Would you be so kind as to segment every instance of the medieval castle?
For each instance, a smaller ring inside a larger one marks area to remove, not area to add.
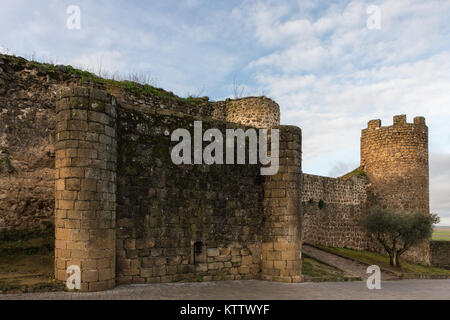
[[[206,281],[228,279],[258,279],[287,282],[302,282],[301,250],[303,242],[365,250],[378,250],[376,243],[358,224],[371,206],[377,205],[429,214],[428,131],[424,118],[418,116],[410,124],[404,115],[394,117],[393,126],[382,126],[380,120],[371,120],[361,134],[361,168],[341,178],[330,178],[302,173],[302,134],[299,127],[280,125],[280,108],[273,100],[263,97],[210,102],[208,98],[181,98],[162,90],[127,82],[104,81],[69,67],[37,64],[20,58],[0,55],[0,231],[19,230],[55,230],[55,275],[58,280],[67,280],[67,267],[74,265],[81,267],[83,291],[97,291],[112,288],[117,284],[183,281],[199,277]],[[174,144],[166,133],[181,127],[191,131],[194,120],[202,120],[204,128],[278,128],[280,132],[280,167],[277,175],[260,176],[260,165],[174,165],[169,156]],[[410,251],[407,259],[426,264],[430,264],[430,251],[427,243]]]

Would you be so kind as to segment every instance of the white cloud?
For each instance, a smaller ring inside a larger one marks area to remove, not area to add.
[[[365,128],[368,120],[382,118],[384,125],[392,125],[392,115],[407,114],[410,122],[414,116],[426,116],[430,131],[431,169],[435,168],[436,154],[450,151],[450,141],[441,138],[449,135],[448,123],[450,119],[450,30],[448,22],[450,15],[450,1],[389,0],[377,2],[381,8],[382,30],[370,30],[366,28],[368,2],[356,0],[327,6],[317,17],[307,9],[303,12],[290,9],[285,2],[268,2],[252,4],[253,13],[248,19],[254,23],[254,38],[268,49],[265,54],[250,61],[246,69],[253,74],[258,86],[262,88],[282,106],[282,123],[300,126],[303,131],[304,171],[321,174],[339,175],[350,169],[347,164],[359,163],[359,144],[360,130]],[[450,174],[431,175],[431,207],[445,217],[450,217],[449,187]],[[450,168],[450,161],[440,163],[440,167]]]

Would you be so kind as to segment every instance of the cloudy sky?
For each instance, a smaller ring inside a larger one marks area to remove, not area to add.
[[[415,116],[425,116],[430,129],[431,209],[441,215],[441,225],[450,225],[450,0],[322,1],[246,1],[180,0],[176,1],[62,0],[33,1],[23,0],[0,0],[0,51],[60,64],[72,64],[96,72],[125,73],[139,71],[150,75],[154,83],[181,96],[207,95],[216,100],[233,96],[233,82],[245,89],[245,95],[265,95],[277,101],[282,108],[282,123],[299,126],[303,129],[304,172],[336,177],[359,166],[359,131],[365,127],[368,120],[380,118],[384,125],[390,125],[394,114],[407,114],[409,122]],[[68,9],[71,5],[79,6],[81,13],[81,29],[67,29]]]

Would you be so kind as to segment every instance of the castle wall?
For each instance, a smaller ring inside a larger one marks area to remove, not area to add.
[[[226,121],[226,105],[225,101],[211,102],[208,97],[184,99],[165,95],[149,94],[136,94],[135,92],[113,85],[108,85],[104,89],[116,98],[118,103],[122,108],[148,114],[162,114],[180,117],[189,116],[198,119]]]
[[[226,117],[225,101],[211,102],[204,97],[190,100],[177,98],[166,93],[149,95],[139,94],[131,90],[108,83],[103,84],[85,79],[80,75],[68,73],[65,66],[57,66],[53,69],[49,69],[42,65],[28,61],[22,58],[0,55],[0,238],[3,233],[34,232],[54,233],[54,226],[55,196],[54,198],[55,154],[54,148],[56,121],[56,93],[60,88],[78,86],[94,87],[105,90],[116,96],[119,103],[126,107],[146,113],[157,112],[182,116],[188,115],[198,118],[210,118],[224,121]]]
[[[303,209],[303,240],[307,243],[315,245],[323,245],[333,247],[345,247],[360,250],[366,250],[372,247],[373,241],[359,224],[361,220],[367,213],[367,180],[363,177],[355,177],[351,179],[339,179],[306,174],[303,174],[303,189],[301,197],[301,201]]]
[[[55,91],[62,86],[68,85],[74,80],[69,78],[51,77],[43,70],[35,70],[25,59],[8,57],[0,55],[0,236],[4,233],[27,233],[34,232],[53,233],[54,219],[54,136],[56,122],[55,99]]]
[[[158,113],[145,114],[126,107],[119,110],[118,134],[119,140],[117,230],[117,283],[164,282],[186,280],[254,279],[259,276],[261,265],[261,241],[263,221],[263,186],[259,165],[173,165],[170,155],[171,148],[178,143],[170,141],[170,135],[175,129],[186,128],[193,134],[194,117],[180,117]],[[223,122],[204,120],[202,129],[217,128],[224,132],[228,128],[236,128]]]
[[[423,117],[416,117],[413,124],[406,122],[406,116],[394,116],[394,125],[382,128],[380,120],[370,121],[367,129],[362,130],[361,143],[361,169],[365,172],[366,177],[356,177],[349,179],[322,177],[304,174],[303,179],[302,205],[304,210],[303,225],[303,238],[305,242],[335,247],[344,247],[360,250],[384,251],[370,235],[359,225],[362,218],[368,214],[370,208],[374,206],[381,206],[396,210],[413,211],[419,210],[425,214],[429,214],[428,169],[428,131]],[[430,251],[428,241],[407,251],[402,257],[407,260],[425,264],[430,264]]]
[[[376,204],[395,209],[429,211],[427,127],[423,118],[415,118],[413,124],[407,124],[405,116],[396,116],[392,127],[382,127],[379,120],[370,121],[361,138],[361,165],[368,178],[338,179],[301,174],[301,132],[297,127],[280,126],[279,105],[264,97],[211,102],[206,98],[182,99],[158,89],[148,94],[142,94],[145,88],[132,84],[133,88],[87,80],[60,67],[48,70],[18,58],[5,58],[0,56],[0,232],[7,230],[56,230],[56,278],[66,280],[66,266],[79,264],[82,270],[82,289],[93,291],[112,287],[116,283],[135,283],[189,280],[252,279],[261,277],[266,280],[292,282],[301,281],[301,237],[308,243],[365,250],[381,250],[358,225],[368,208]],[[261,177],[258,165],[172,165],[170,150],[176,143],[170,142],[170,133],[179,127],[192,131],[193,120],[202,120],[205,128],[247,128],[280,128],[280,171],[274,176]],[[425,263],[430,262],[429,245],[425,244],[406,255],[409,260]],[[76,88],[63,90],[57,101],[55,93],[66,85]],[[439,246],[431,249],[442,253]]]
[[[431,263],[432,265],[441,267],[450,268],[450,241],[438,241],[432,240],[434,241],[430,241],[430,249]]]

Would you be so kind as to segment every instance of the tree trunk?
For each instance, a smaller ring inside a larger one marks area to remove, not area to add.
[[[392,251],[389,256],[390,256],[390,265],[394,267],[398,267],[399,266],[399,262],[398,255],[396,250],[392,250]]]
[[[397,268],[400,268],[401,267],[400,260],[400,256],[398,253],[396,256],[396,263],[395,263]]]

